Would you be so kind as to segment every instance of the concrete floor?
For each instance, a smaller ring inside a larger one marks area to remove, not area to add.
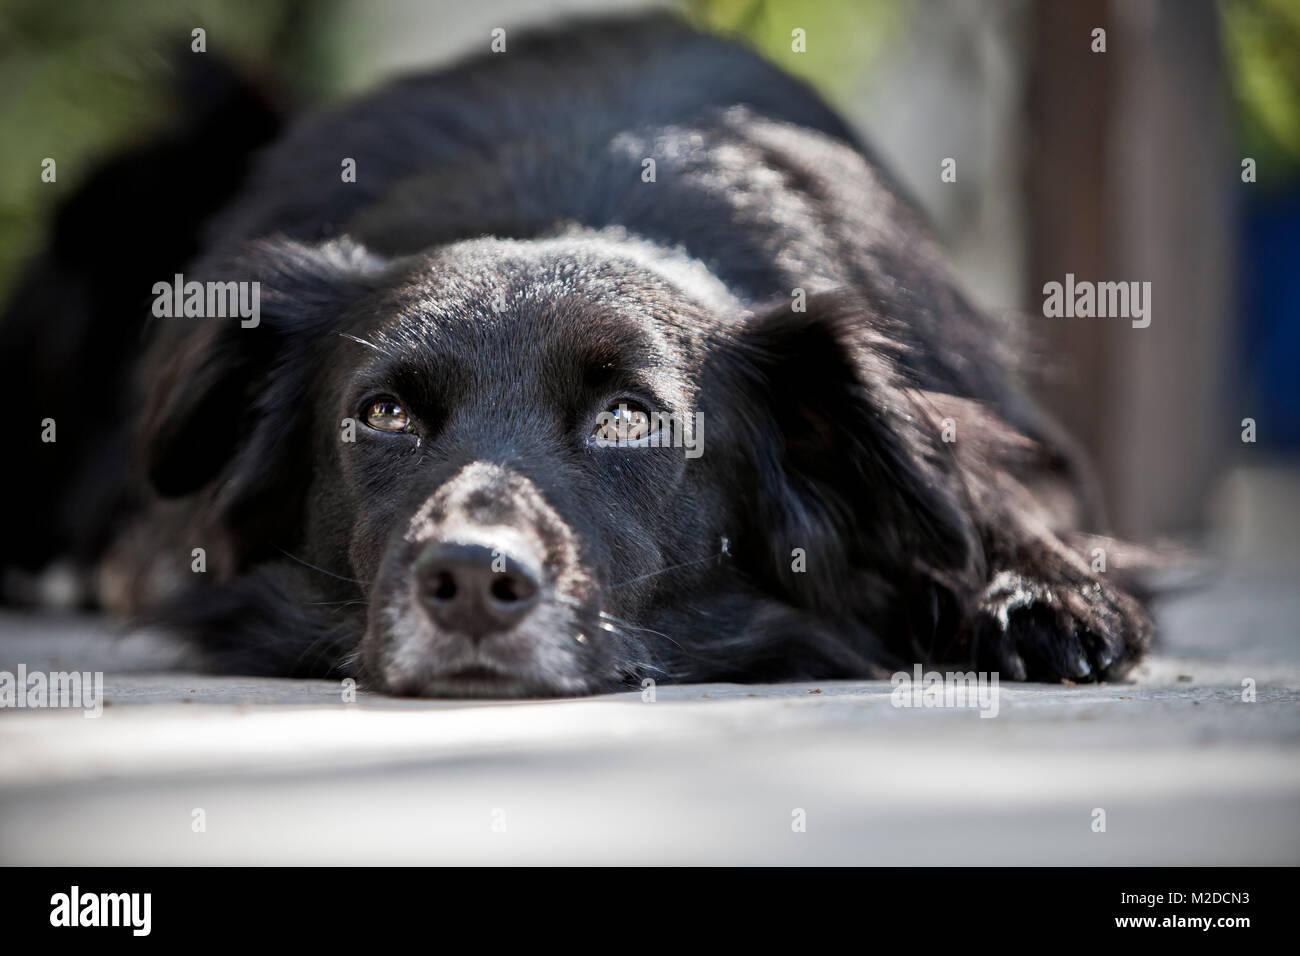
[[[70,711],[0,710],[0,862],[14,864],[419,863],[1297,864],[1300,858],[1300,599],[1293,578],[1232,578],[1169,603],[1163,610],[1164,646],[1131,683],[1100,686],[1001,685],[998,717],[984,720],[975,710],[893,708],[888,682],[660,687],[652,704],[633,693],[569,701],[468,704],[369,697],[343,704],[338,683],[227,678],[153,672],[173,651],[143,634],[115,640],[93,619],[0,616],[0,670],[104,669],[107,706],[98,720]],[[1255,680],[1256,702],[1242,702],[1242,680]],[[1093,831],[1096,809],[1105,810],[1105,832]]]

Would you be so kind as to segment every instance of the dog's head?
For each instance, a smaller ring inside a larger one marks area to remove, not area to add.
[[[972,559],[972,531],[948,483],[942,454],[926,435],[863,306],[824,297],[758,314],[748,312],[696,261],[613,234],[578,233],[533,241],[475,240],[409,259],[382,260],[349,243],[261,242],[203,276],[259,282],[261,315],[253,328],[230,319],[180,319],[205,324],[180,338],[146,405],[143,448],[151,480],[165,497],[201,493],[214,530],[210,548],[225,574],[240,574],[260,563],[291,560],[310,570],[314,593],[291,597],[352,621],[362,674],[381,690],[429,696],[575,694],[616,687],[643,678],[724,678],[769,670],[775,676],[849,672],[866,657],[839,639],[852,615],[886,600],[863,582],[898,580],[918,566],[960,568]]]

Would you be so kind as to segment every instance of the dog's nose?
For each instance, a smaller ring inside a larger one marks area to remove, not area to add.
[[[539,587],[537,577],[526,564],[510,555],[481,545],[447,541],[434,541],[427,545],[416,560],[415,567],[417,590],[424,607],[434,622],[443,628],[476,638],[507,630],[515,626],[537,602]]]

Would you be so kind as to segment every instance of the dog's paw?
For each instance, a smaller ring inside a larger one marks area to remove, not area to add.
[[[972,628],[977,665],[1016,680],[1088,682],[1122,678],[1145,653],[1153,629],[1150,620],[1136,600],[1093,579],[1057,585],[1010,571],[998,572],[977,599]]]

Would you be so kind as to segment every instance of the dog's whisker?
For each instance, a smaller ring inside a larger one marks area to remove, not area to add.
[[[718,552],[700,558],[670,566],[610,585],[610,590],[617,589],[671,572],[722,558],[729,554],[728,546],[724,543],[723,547]]]
[[[310,663],[314,665],[320,660],[321,656],[338,637],[334,632],[326,631],[315,638],[302,650],[295,660],[291,668],[295,670],[312,654]]]
[[[363,583],[356,579],[343,576],[319,567],[308,562],[282,549],[277,547],[277,550],[289,558],[308,568],[349,583],[360,585]]]
[[[339,336],[370,348],[378,352],[383,355],[390,355],[386,351],[373,343],[351,334],[342,332],[337,332]]]
[[[628,639],[635,639],[628,632],[651,635],[672,643],[680,648],[681,644],[666,633],[638,625],[603,610],[598,610],[597,615],[601,620],[597,626],[608,633]],[[572,597],[557,594],[553,597],[556,602],[583,611],[583,604]]]
[[[338,669],[346,674],[357,675],[360,670],[362,651],[360,645],[356,649],[341,656],[338,661]]]

